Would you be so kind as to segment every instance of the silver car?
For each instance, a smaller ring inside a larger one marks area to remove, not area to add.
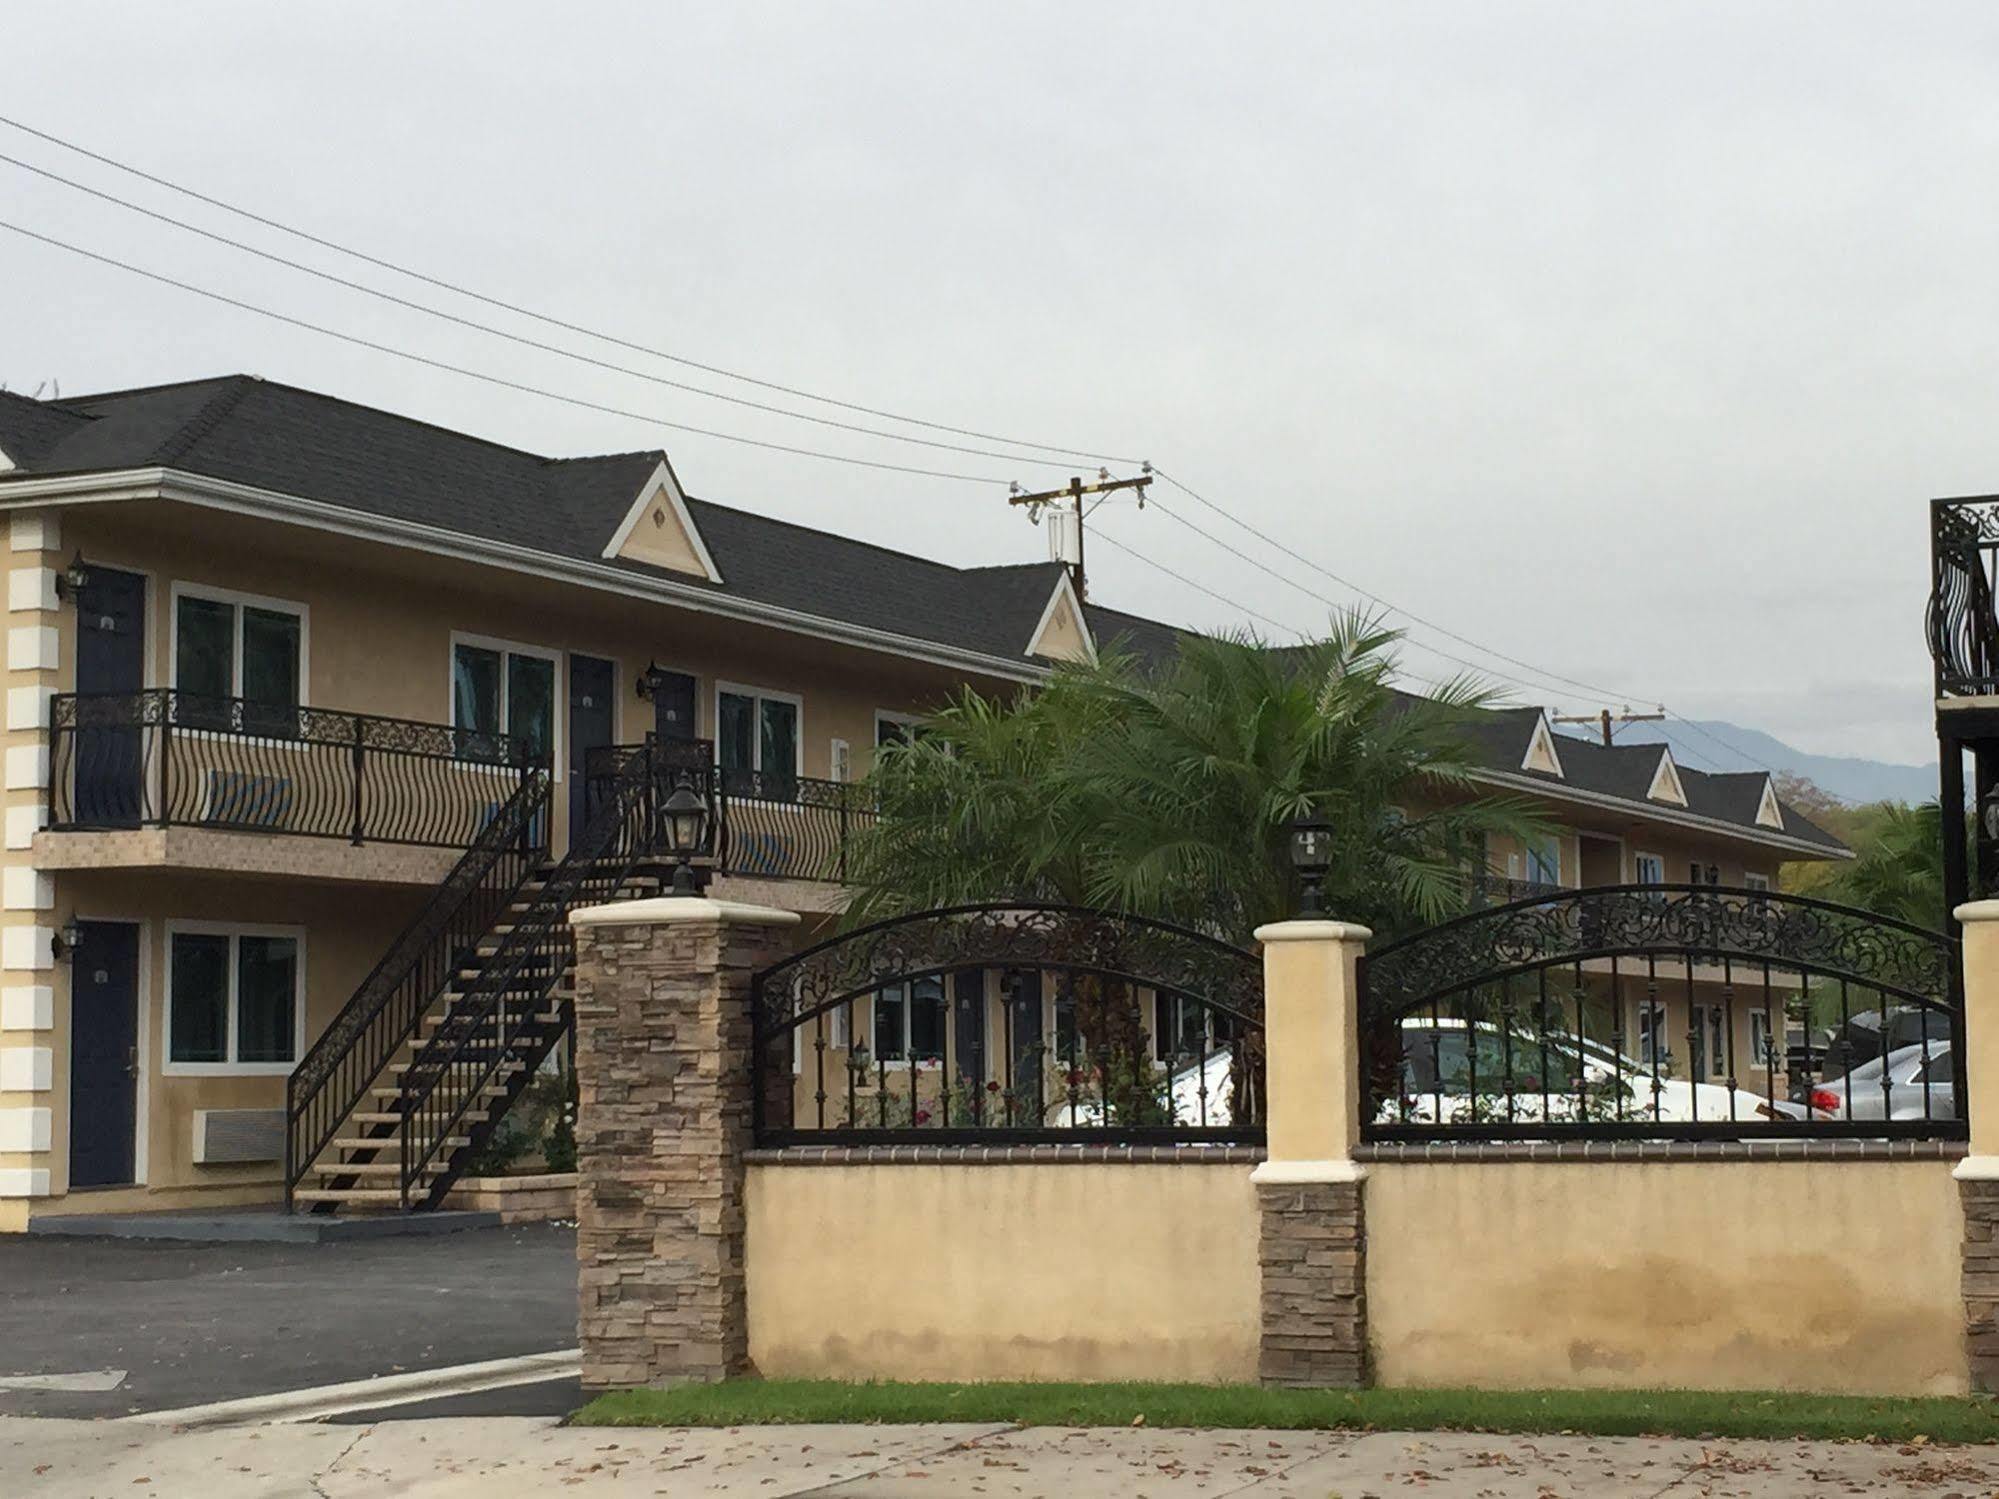
[[[1857,1066],[1840,1078],[1816,1085],[1809,1096],[1813,1117],[1865,1120],[1908,1120],[1957,1118],[1950,1044],[1933,1042],[1905,1046]]]

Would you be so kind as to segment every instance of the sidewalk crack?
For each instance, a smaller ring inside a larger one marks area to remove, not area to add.
[[[332,1499],[321,1485],[321,1480],[332,1476],[334,1472],[362,1440],[373,1432],[376,1423],[369,1423],[359,1427],[355,1435],[334,1458],[308,1480],[313,1493],[321,1499]]]

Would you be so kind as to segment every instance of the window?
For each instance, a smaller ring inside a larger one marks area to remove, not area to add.
[[[303,1006],[302,940],[298,934],[259,930],[169,929],[167,1008],[168,1068],[172,1069],[287,1074],[298,1057]]]
[[[1695,1009],[1692,1041],[1694,1054],[1691,1060],[1691,1075],[1693,1079],[1723,1077],[1728,1069],[1728,1057],[1723,1008],[1716,1006],[1704,1006]]]
[[[540,763],[556,765],[555,653],[494,642],[456,640],[453,645],[451,694],[453,727],[458,730],[459,753],[469,758],[499,759],[498,734],[510,735],[516,748]]]
[[[1554,837],[1542,837],[1528,840],[1526,847],[1526,879],[1530,884],[1553,886],[1560,885],[1560,843]]]
[[[1638,1060],[1648,1068],[1656,1067],[1663,1072],[1670,1060],[1670,1046],[1667,1031],[1667,1013],[1664,1004],[1640,1001],[1638,1018]]]
[[[1772,887],[1771,879],[1766,873],[1752,872],[1745,872],[1744,879],[1745,888],[1754,891],[1769,891]]]
[[[241,727],[255,733],[296,734],[296,710],[303,701],[305,615],[302,606],[232,595],[183,592],[175,588],[173,633],[174,685],[180,695],[179,720],[195,727],[233,728],[230,699],[244,699]]]
[[[893,743],[912,743],[922,735],[921,721],[915,717],[890,713],[878,710],[875,716],[875,743],[877,748]]]
[[[873,1018],[876,1059],[885,1062],[907,1062],[913,1057],[920,1062],[940,1062],[944,1057],[946,1025],[948,1014],[942,978],[933,977],[887,986],[876,992]]]
[[[717,756],[725,787],[740,794],[783,800],[795,799],[800,749],[800,701],[795,697],[747,689],[719,688]]]
[[[1751,1010],[1750,1016],[1752,1063],[1759,1068],[1773,1067],[1778,1064],[1771,1013],[1767,1010]]]
[[[851,755],[849,742],[841,738],[832,738],[829,747],[829,764],[830,778],[837,783],[848,783],[851,779]]]
[[[1154,994],[1154,1053],[1157,1060],[1170,1062],[1205,1056],[1212,1048],[1205,1024],[1204,1007],[1198,1001],[1181,996]]]
[[[1658,855],[1640,852],[1634,855],[1634,882],[1643,885],[1661,885],[1665,883],[1665,867],[1663,858]]]

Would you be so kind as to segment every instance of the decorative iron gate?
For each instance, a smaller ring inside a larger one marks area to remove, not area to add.
[[[946,908],[880,922],[826,941],[753,976],[755,1131],[759,1143],[1256,1143],[1262,1141],[1262,958],[1196,931],[1108,911],[1038,903],[1000,903]]]
[[[1383,947],[1362,960],[1363,1136],[1369,1140],[1746,1139],[1797,1136],[1964,1138],[1962,1014],[1954,998],[1958,945],[1950,936],[1825,902],[1771,891],[1695,886],[1623,885],[1534,896],[1452,920]]]

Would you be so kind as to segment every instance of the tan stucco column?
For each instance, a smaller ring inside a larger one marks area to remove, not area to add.
[[[1365,1275],[1362,1170],[1353,1157],[1360,1127],[1360,1092],[1358,963],[1371,932],[1362,926],[1330,920],[1296,920],[1263,927],[1255,935],[1264,948],[1267,1159],[1253,1170],[1260,1211],[1261,1318],[1258,1373],[1265,1384],[1352,1388],[1363,1383],[1366,1369]]]
[[[575,912],[576,963],[579,1338],[585,1387],[629,1387],[687,1380],[712,1382],[745,1372],[749,1360],[745,1276],[745,1153],[751,1142],[751,977],[786,953],[796,913],[689,897],[622,902]]]
[[[1999,899],[1962,904],[1954,913],[1962,928],[1963,999],[1962,1069],[1967,1097],[1963,1101],[1969,1128],[1969,1152],[1956,1168],[1964,1221],[1962,1289],[1970,1380],[1974,1391],[1999,1392]]]

